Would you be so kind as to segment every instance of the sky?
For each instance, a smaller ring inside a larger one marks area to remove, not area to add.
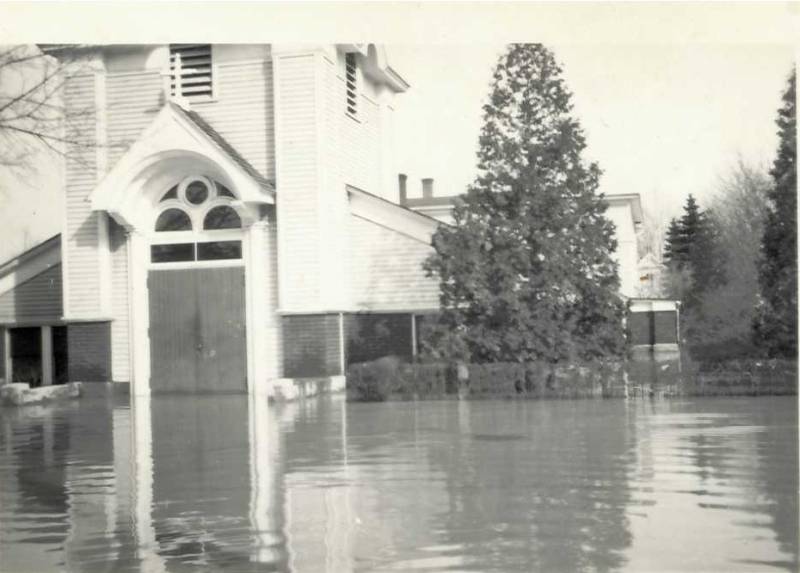
[[[587,137],[586,158],[597,161],[604,172],[599,190],[607,194],[639,192],[645,209],[656,222],[664,223],[679,213],[689,193],[696,195],[702,206],[717,190],[719,180],[741,157],[746,163],[768,169],[777,147],[776,116],[795,55],[791,46],[755,44],[657,44],[647,45],[549,44],[562,66],[564,77],[573,94],[574,112]],[[423,45],[397,44],[387,46],[388,61],[412,86],[396,100],[396,144],[398,165],[415,184],[410,193],[419,193],[419,178],[434,177],[436,195],[460,194],[475,176],[475,159],[483,105],[488,95],[492,70],[504,44],[461,45]]]
[[[412,86],[397,98],[395,152],[398,168],[410,176],[411,193],[419,192],[419,178],[434,177],[437,195],[460,194],[474,177],[476,145],[481,122],[481,105],[488,94],[491,71],[506,41],[541,41],[554,51],[574,96],[575,114],[586,132],[588,157],[597,161],[604,172],[600,190],[606,193],[640,193],[646,213],[662,225],[678,213],[688,193],[694,193],[702,205],[716,190],[718,179],[739,159],[769,168],[777,144],[775,118],[799,36],[800,8],[793,2],[569,2],[457,3],[453,2],[291,3],[204,3],[192,5],[192,27],[179,26],[186,18],[185,3],[95,3],[78,10],[68,3],[9,3],[0,3],[0,34],[7,43],[58,42],[146,43],[173,40],[249,43],[378,41],[386,44],[390,63]],[[0,262],[59,231],[61,217],[61,183],[49,160],[42,171],[15,178],[0,170]]]

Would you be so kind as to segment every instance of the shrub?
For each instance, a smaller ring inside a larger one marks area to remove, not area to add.
[[[384,401],[388,399],[406,399],[439,398],[456,392],[455,373],[452,367],[442,363],[408,364],[395,357],[384,357],[374,361],[352,365],[348,370],[348,398],[355,401]]]
[[[384,357],[374,361],[352,365],[348,368],[347,375],[348,382],[347,386],[348,396],[351,400],[362,401],[383,401],[387,399],[398,384],[400,361],[397,357]]]

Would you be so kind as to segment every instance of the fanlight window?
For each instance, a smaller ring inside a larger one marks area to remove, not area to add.
[[[151,248],[151,262],[156,263],[167,263],[242,259],[242,243],[230,231],[242,229],[242,220],[232,203],[237,199],[233,192],[222,184],[202,176],[194,176],[185,179],[179,184],[166,191],[159,201],[163,209],[156,218],[154,228],[155,232],[182,232],[178,235],[166,235],[160,241],[157,234]]]

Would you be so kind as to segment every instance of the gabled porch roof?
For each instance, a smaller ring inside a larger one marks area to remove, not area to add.
[[[125,227],[136,227],[138,215],[147,210],[141,202],[146,199],[153,200],[148,194],[167,190],[170,178],[179,179],[194,172],[203,172],[219,180],[232,189],[242,203],[251,206],[259,204],[275,204],[275,186],[260,173],[196,112],[186,110],[168,101],[138,139],[125,153],[98,185],[89,197],[93,210],[107,212]]]

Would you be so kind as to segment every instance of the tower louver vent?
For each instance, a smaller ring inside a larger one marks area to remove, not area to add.
[[[173,96],[180,95],[187,98],[210,98],[212,94],[212,57],[210,44],[170,44],[171,92]],[[180,92],[176,89],[180,81]]]
[[[357,71],[356,55],[353,53],[347,53],[345,59],[345,73],[346,95],[346,112],[354,117],[357,113]]]

